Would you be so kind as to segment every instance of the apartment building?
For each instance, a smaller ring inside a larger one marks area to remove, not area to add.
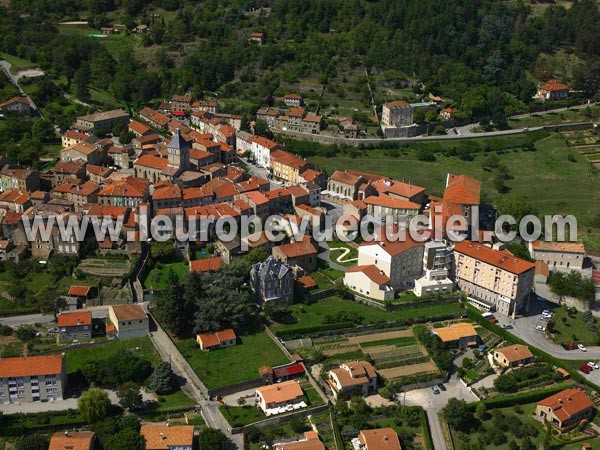
[[[557,242],[535,241],[529,243],[529,250],[532,258],[547,264],[550,270],[564,269],[577,270],[582,270],[586,254],[584,244],[573,242]]]
[[[6,404],[18,402],[25,402],[55,400],[62,399],[66,386],[66,370],[64,356],[60,355],[50,355],[46,356],[37,356],[6,358],[0,359],[0,404]]]
[[[494,248],[478,243],[465,240],[454,245],[455,280],[459,289],[467,294],[488,304],[500,314],[507,316],[516,314],[522,307],[526,299],[533,289],[535,270],[535,264],[516,257],[511,253],[499,247]]]

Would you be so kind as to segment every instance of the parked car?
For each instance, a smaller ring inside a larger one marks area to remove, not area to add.
[[[573,350],[577,348],[577,345],[573,343],[563,343],[562,346],[565,350]]]
[[[588,351],[587,350],[583,344],[578,344],[577,347],[580,351],[584,352]]]
[[[600,369],[599,365],[597,363],[593,362],[587,362],[588,366],[594,369]]]
[[[493,323],[496,324],[498,323],[498,319],[494,317],[493,317],[489,320]]]
[[[440,391],[437,386],[435,386],[435,385],[431,387],[432,389],[433,394],[436,395],[440,394]]]
[[[541,325],[537,325],[536,328],[537,331],[545,331],[545,327]]]
[[[578,369],[582,372],[586,374],[589,374],[591,371],[590,367],[586,364],[584,364]]]
[[[443,386],[445,385],[441,383],[437,385],[438,387],[441,391],[445,391],[447,390],[445,386]]]
[[[502,323],[502,328],[507,329],[511,329],[513,328],[511,324],[505,324],[507,323],[503,324]]]
[[[487,345],[483,344],[479,346],[478,349],[480,352],[484,352],[487,348]]]

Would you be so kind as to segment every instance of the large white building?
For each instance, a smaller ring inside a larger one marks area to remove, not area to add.
[[[425,275],[415,281],[414,293],[418,296],[440,294],[452,292],[454,284],[452,280],[449,279],[449,275],[453,262],[452,248],[444,241],[429,241],[424,244],[423,264],[423,268]]]

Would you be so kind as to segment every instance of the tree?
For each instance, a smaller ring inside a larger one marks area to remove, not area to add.
[[[484,420],[486,413],[486,407],[485,403],[481,402],[478,402],[475,411],[475,417],[480,421]]]
[[[104,443],[104,450],[144,450],[145,446],[145,441],[138,431],[131,429],[124,429],[113,435],[108,437]]]
[[[499,215],[508,215],[514,218],[518,224],[523,217],[529,214],[535,214],[534,210],[525,197],[519,196],[503,196],[498,199],[495,205],[498,211]],[[516,225],[512,227],[516,229]]]
[[[160,395],[172,393],[176,385],[173,372],[169,363],[165,362],[162,362],[157,365],[152,374],[148,379],[148,388]]]
[[[81,395],[78,400],[78,408],[81,415],[87,423],[94,423],[106,418],[110,404],[110,403],[107,393],[103,390],[99,388],[91,388]]]
[[[442,411],[445,419],[454,429],[468,429],[472,426],[473,414],[467,403],[463,400],[459,400],[455,398],[450,398],[446,406]]]
[[[126,409],[131,410],[139,408],[143,404],[142,397],[140,391],[140,387],[134,382],[126,382],[118,387],[117,392],[117,396],[122,407]]]
[[[47,450],[49,445],[49,440],[44,436],[37,434],[30,435],[24,436],[18,439],[15,446],[15,450]]]
[[[199,450],[225,450],[228,440],[221,430],[216,429],[212,428],[205,428],[200,431],[198,439],[199,446]]]
[[[513,373],[506,373],[499,376],[494,382],[494,386],[497,390],[501,392],[512,393],[517,391],[519,387],[518,383]]]
[[[548,284],[552,292],[560,297],[565,296],[571,296],[586,302],[589,304],[595,298],[595,288],[593,280],[589,277],[583,277],[580,271],[572,271],[567,273],[554,271],[552,271],[548,280]]]
[[[173,240],[169,240],[162,242],[153,242],[150,249],[150,255],[153,260],[157,261],[166,260],[172,257],[175,251],[174,244]]]

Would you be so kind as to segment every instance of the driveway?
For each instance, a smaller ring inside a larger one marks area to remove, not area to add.
[[[554,305],[548,302],[543,302],[532,298],[529,303],[529,310],[524,316],[518,317],[515,321],[499,317],[500,323],[507,323],[511,324],[513,328],[508,330],[516,336],[531,345],[559,359],[572,360],[600,360],[600,347],[586,347],[588,352],[582,352],[579,350],[566,350],[559,345],[552,342],[546,338],[544,332],[536,330],[536,325],[545,323],[541,319],[541,312],[545,309],[552,309]]]

